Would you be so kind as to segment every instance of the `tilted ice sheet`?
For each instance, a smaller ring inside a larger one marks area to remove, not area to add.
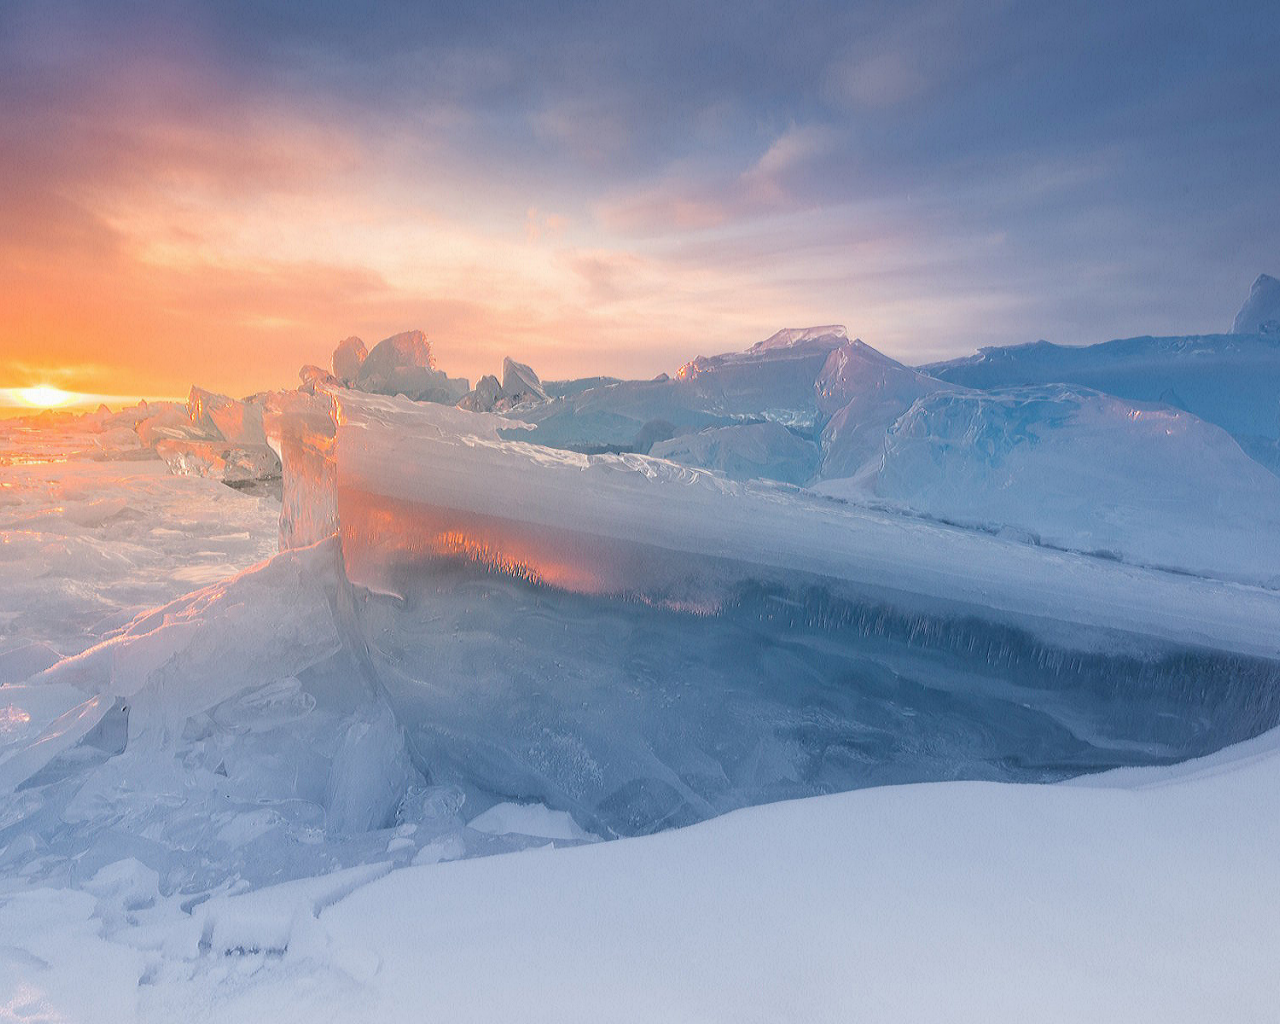
[[[732,482],[707,472],[637,455],[585,455],[495,438],[495,429],[510,421],[392,399],[376,400],[346,392],[338,394],[337,484],[339,493],[362,493],[467,515],[476,514],[570,532],[576,539],[570,549],[545,556],[537,567],[540,578],[559,587],[599,594],[626,594],[646,586],[644,560],[626,559],[626,545],[637,541],[678,558],[684,553],[731,560],[772,572],[805,572],[840,580],[868,595],[887,595],[920,608],[959,610],[1030,629],[1049,639],[1085,649],[1110,631],[1267,657],[1280,655],[1280,597],[1262,589],[1143,569],[1104,559],[1037,548],[991,535],[861,507],[783,486]],[[414,543],[436,554],[436,538],[375,532],[345,544],[348,571],[355,582],[379,588],[379,572],[396,564]],[[677,581],[684,589],[677,600],[715,600],[721,580],[704,589],[696,571]],[[528,554],[512,546],[500,559],[520,564]]]
[[[888,783],[955,777],[1041,780],[1123,764],[1161,762],[1203,753],[1271,726],[1280,710],[1276,594],[1033,548],[934,524],[876,515],[789,489],[735,485],[717,476],[638,456],[585,456],[494,439],[489,421],[341,394],[335,446],[337,507],[346,576],[357,586],[347,619],[369,654],[369,668],[404,724],[415,761],[429,777],[488,794],[570,808],[588,828],[607,834],[649,831],[771,799]]]

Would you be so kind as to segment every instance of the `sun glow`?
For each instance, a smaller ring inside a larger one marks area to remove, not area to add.
[[[46,385],[15,389],[14,394],[23,403],[32,407],[41,408],[54,408],[63,406],[76,401],[80,397],[77,393]]]

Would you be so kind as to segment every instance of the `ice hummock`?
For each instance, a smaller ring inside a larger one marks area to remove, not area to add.
[[[450,378],[442,371],[437,370],[429,342],[421,331],[409,331],[387,338],[375,345],[360,364],[355,386],[366,391],[385,394],[404,394],[415,400],[454,403],[470,389],[467,380]]]
[[[1266,274],[1261,274],[1254,282],[1248,297],[1235,318],[1231,330],[1232,334],[1280,334],[1280,280]]]
[[[1156,402],[1180,408],[1229,432],[1247,453],[1276,472],[1280,466],[1280,334],[1227,334],[1177,337],[1136,337],[1082,347],[1059,346],[1046,341],[1001,348],[985,348],[974,356],[920,367],[921,372],[970,388],[983,389],[1062,383],[1074,384],[1137,402]]]
[[[1006,529],[1040,543],[1196,573],[1280,588],[1280,479],[1248,457],[1225,431],[1171,405],[1128,401],[1075,385],[1048,385],[980,391],[965,389],[940,390],[917,399],[887,430],[880,452],[849,479],[827,479],[814,487],[824,493],[868,500],[872,497],[954,522],[994,530]]]

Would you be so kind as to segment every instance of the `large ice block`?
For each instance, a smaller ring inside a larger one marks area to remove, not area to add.
[[[500,799],[535,800],[573,812],[581,824],[604,835],[648,831],[764,800],[885,783],[951,778],[1046,780],[1117,765],[1179,760],[1258,733],[1280,718],[1280,594],[1009,542],[1001,538],[860,508],[783,486],[733,483],[713,474],[638,455],[581,455],[498,438],[499,418],[340,392],[335,395],[334,504],[352,598],[343,611],[366,668],[403,723],[414,762],[429,778]]]

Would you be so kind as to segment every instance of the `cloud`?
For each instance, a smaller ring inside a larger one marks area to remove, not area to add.
[[[737,221],[820,205],[828,193],[825,182],[815,179],[825,164],[843,163],[848,170],[847,139],[828,125],[813,124],[787,127],[747,167],[731,173],[695,172],[673,176],[631,194],[614,195],[597,206],[596,215],[604,229],[642,237],[715,228]]]
[[[838,63],[830,71],[829,89],[837,99],[859,107],[872,108],[887,108],[896,106],[923,93],[930,82],[920,66],[921,56],[918,52],[895,52],[891,51],[874,54],[864,59]]]
[[[283,382],[349,332],[376,339],[418,325],[434,335],[445,367],[474,377],[514,353],[551,375],[604,372],[651,375],[703,350],[740,347],[786,324],[841,322],[907,360],[1042,336],[1083,342],[1129,331],[1207,327],[1226,321],[1241,289],[1273,260],[1280,219],[1273,171],[1280,159],[1272,99],[1280,85],[1277,63],[1240,59],[1239,39],[1266,53],[1276,26],[1264,4],[1236,4],[1207,22],[1180,6],[912,2],[889,5],[810,3],[719,8],[656,1],[641,14],[608,5],[498,6],[322,5],[307,10],[229,0],[183,5],[11,1],[0,9],[0,347],[33,366],[77,368],[82,391],[182,391],[191,379],[239,392]]]

